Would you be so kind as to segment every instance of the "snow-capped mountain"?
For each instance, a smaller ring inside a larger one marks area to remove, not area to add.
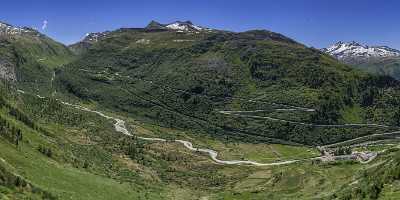
[[[363,45],[353,41],[354,42],[339,42],[327,48],[321,50],[335,57],[342,62],[349,65],[354,67],[371,73],[390,76],[400,81],[400,51],[386,46],[371,46]]]
[[[339,59],[340,60],[357,59],[361,59],[380,58],[395,57],[400,56],[400,51],[386,46],[371,46],[363,45],[353,41],[354,42],[339,42],[327,48],[321,50]]]
[[[195,25],[190,21],[177,21],[172,23],[166,24],[162,24],[155,21],[153,21],[145,28],[148,29],[165,29],[174,30],[178,32],[195,32],[208,31],[212,31],[212,29],[203,27],[201,26]]]
[[[6,23],[0,22],[0,34],[5,35],[14,35],[26,33],[30,33],[37,32],[34,29],[26,27],[16,27]]]
[[[188,31],[192,30],[201,31],[207,29],[193,24],[189,21],[187,22],[175,22],[167,25],[166,27],[170,29],[177,30]]]

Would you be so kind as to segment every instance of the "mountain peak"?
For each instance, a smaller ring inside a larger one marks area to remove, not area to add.
[[[146,29],[163,29],[166,27],[162,27],[164,26],[160,23],[156,21],[152,20],[146,27]]]
[[[323,51],[339,59],[339,60],[352,59],[356,58],[359,59],[380,58],[391,57],[395,57],[400,56],[400,51],[386,46],[371,46],[363,45],[355,41],[348,42],[344,42],[340,41],[327,48],[321,50]]]
[[[212,29],[207,28],[199,26],[194,24],[190,21],[177,21],[170,23],[166,24],[162,24],[158,22],[153,20],[146,26],[146,29],[159,29],[174,30],[178,32],[194,32],[207,31],[211,31]]]
[[[345,43],[343,41],[339,41],[334,44],[335,45],[341,45]]]

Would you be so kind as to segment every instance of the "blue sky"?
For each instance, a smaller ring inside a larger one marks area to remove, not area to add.
[[[356,40],[362,43],[381,45],[386,45],[400,49],[400,1],[394,0],[277,0],[194,0],[114,0],[110,1],[90,0],[38,0],[32,1],[24,0],[2,1],[2,11],[0,15],[0,20],[15,25],[36,27],[41,29],[44,20],[48,20],[48,26],[43,32],[53,38],[66,44],[70,44],[79,40],[87,33],[108,30],[112,30],[122,27],[144,27],[153,19],[163,23],[167,23],[177,20],[190,20],[196,24],[214,28],[241,31],[252,29],[266,29],[281,33],[307,45],[322,48],[339,40],[348,41]]]

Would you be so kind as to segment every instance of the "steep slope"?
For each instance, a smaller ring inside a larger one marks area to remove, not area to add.
[[[389,47],[383,46],[368,46],[362,45],[356,42],[352,42],[346,43],[342,42],[338,42],[330,47],[323,49],[323,51],[335,57],[341,61],[345,63],[353,66],[360,69],[376,74],[391,76],[399,80],[400,78],[400,51]]]
[[[235,137],[244,140],[249,140],[297,143],[312,145],[330,143],[369,133],[361,128],[318,128],[300,123],[334,124],[352,122],[380,122],[391,124],[386,117],[372,118],[363,114],[364,110],[354,112],[354,105],[373,106],[375,101],[366,101],[370,97],[374,99],[383,98],[381,93],[366,94],[371,88],[371,84],[375,84],[374,91],[384,91],[391,87],[398,86],[396,82],[386,77],[373,77],[339,63],[334,59],[317,50],[309,48],[282,35],[268,31],[258,30],[239,33],[220,31],[202,31],[194,32],[189,29],[169,29],[161,24],[153,22],[146,28],[120,29],[112,32],[89,48],[87,53],[78,60],[63,68],[57,74],[57,81],[61,90],[87,101],[96,101],[109,108],[129,113],[131,117],[151,123],[203,132],[220,137]],[[226,115],[225,110],[266,110],[258,119],[239,115]],[[297,111],[296,114],[269,111],[276,109],[278,104],[282,108],[291,108],[290,105],[317,108],[316,112]],[[270,120],[261,118],[273,114],[275,119]],[[387,115],[392,117],[394,111],[387,111]],[[373,111],[384,108],[374,106]]]
[[[36,90],[49,91],[51,86],[51,74],[53,73],[53,69],[57,68],[73,59],[73,55],[68,48],[33,29],[25,27],[17,27],[4,23],[0,23],[0,74],[3,79],[13,81],[22,87],[28,90]]]
[[[10,87],[6,87],[0,82],[0,199],[7,199],[80,199],[84,200],[95,199],[160,199],[159,194],[163,192],[158,183],[137,174],[134,170],[130,171],[127,165],[114,159],[113,154],[121,154],[125,147],[119,146],[119,141],[132,141],[122,135],[113,134],[112,124],[100,117],[65,106],[55,99],[43,99],[31,94],[18,92]],[[94,135],[97,139],[89,139],[86,134]]]

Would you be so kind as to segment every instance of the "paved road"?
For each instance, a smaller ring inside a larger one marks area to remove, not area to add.
[[[222,160],[218,159],[218,152],[211,149],[195,148],[191,142],[183,140],[174,140],[174,141],[182,144],[188,149],[192,151],[198,152],[207,153],[213,161],[220,164],[231,165],[242,165],[265,166],[273,166],[286,165],[303,161],[318,160],[323,160],[326,158],[323,156],[305,159],[300,159],[284,161],[267,163],[260,163],[255,161],[245,160]],[[125,121],[120,119],[109,116],[101,112],[92,110],[85,107],[79,106],[81,105],[76,105],[65,102],[59,100],[62,104],[74,107],[74,108],[89,112],[95,113],[107,119],[115,120],[114,126],[116,131],[129,136],[133,136],[125,126]],[[167,139],[157,138],[138,137],[138,139],[146,140],[148,141],[167,142]],[[351,159],[353,156],[333,156],[332,159]],[[360,161],[360,163],[366,164],[376,158],[376,155],[372,157],[367,161]],[[376,135],[383,135],[381,134],[373,134]]]
[[[292,160],[279,162],[265,163],[261,163],[253,161],[231,160],[222,160],[218,159],[218,152],[210,149],[195,148],[191,142],[183,140],[174,140],[174,141],[182,144],[188,149],[192,151],[198,152],[207,153],[213,161],[220,164],[235,165],[244,164],[248,165],[261,166],[268,166],[285,165],[297,162],[303,161],[305,160]],[[97,114],[107,119],[113,120],[115,121],[114,125],[115,131],[119,132],[125,135],[133,136],[125,126],[125,121],[117,118],[106,115],[101,112],[92,110],[88,108],[78,105],[71,104],[63,101],[59,100],[62,104],[70,106],[80,110]],[[138,139],[146,140],[148,141],[167,142],[167,139],[158,138],[154,138],[138,137]],[[312,159],[318,159],[318,157]]]
[[[220,164],[231,165],[242,165],[265,166],[271,166],[286,165],[295,163],[303,161],[318,160],[324,160],[325,158],[324,156],[305,159],[300,159],[284,161],[267,163],[260,163],[255,161],[245,160],[222,160],[218,159],[218,152],[211,149],[195,148],[191,142],[183,140],[174,140],[174,141],[182,144],[188,149],[192,151],[198,152],[207,153],[213,161]],[[92,110],[88,108],[79,105],[73,104],[56,99],[61,103],[65,105],[70,106],[83,111],[94,113],[100,116],[109,120],[113,120],[115,121],[114,125],[115,131],[123,134],[129,136],[133,136],[126,127],[124,120],[107,115],[99,111]],[[167,140],[162,138],[158,138],[136,137],[139,139],[150,141],[163,142],[167,142]],[[47,98],[42,96],[38,95],[35,96],[41,99]],[[25,92],[21,90],[18,90],[19,93],[25,94]],[[375,136],[380,135],[385,135],[383,134],[374,134]],[[220,111],[223,112],[234,112],[232,111]],[[241,111],[233,111],[236,112],[243,112]],[[356,138],[355,141],[360,138]],[[336,159],[336,156],[332,157]],[[388,132],[384,134],[389,134]]]

